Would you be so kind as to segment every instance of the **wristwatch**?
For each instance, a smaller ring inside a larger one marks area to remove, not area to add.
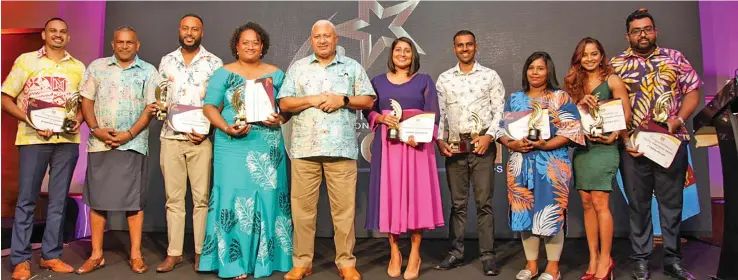
[[[90,127],[90,133],[93,134],[94,134],[94,130],[98,128],[100,126],[95,125],[97,126]]]
[[[349,104],[349,98],[348,96],[344,96],[343,98],[344,104],[343,106],[345,107],[346,106]]]

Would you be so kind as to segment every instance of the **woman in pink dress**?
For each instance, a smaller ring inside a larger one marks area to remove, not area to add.
[[[389,71],[373,78],[371,82],[378,96],[372,111],[365,112],[371,128],[375,133],[372,148],[369,199],[365,228],[389,234],[391,257],[387,272],[390,277],[399,277],[402,264],[402,256],[398,246],[399,235],[410,231],[412,244],[407,267],[404,274],[404,279],[414,279],[418,277],[421,260],[419,250],[423,230],[433,229],[444,225],[442,205],[436,162],[434,142],[439,118],[439,110],[435,85],[430,75],[417,73],[419,69],[419,59],[417,51],[412,41],[404,36],[392,42],[392,53],[388,60]],[[431,113],[436,115],[432,143],[417,143],[413,135],[404,141],[387,139],[388,127],[396,127],[400,121],[422,113]],[[393,115],[390,99],[395,100],[402,108],[401,120]]]

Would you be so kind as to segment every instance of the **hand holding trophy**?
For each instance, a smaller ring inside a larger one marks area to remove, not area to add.
[[[387,140],[392,141],[398,141],[400,140],[399,131],[399,125],[395,125],[389,127],[387,135]],[[397,117],[398,121],[402,116],[402,108],[400,104],[395,100],[394,99],[390,99],[390,104],[392,108],[392,115],[396,117]]]
[[[79,108],[80,103],[81,103],[79,91],[73,93],[66,99],[65,104],[65,115],[62,127],[63,132],[70,134],[75,132],[74,130],[77,125],[76,115]]]
[[[592,137],[600,137],[603,133],[603,129],[604,119],[600,113],[599,103],[595,103],[595,106],[588,109],[594,121],[589,128],[589,135]],[[599,100],[599,93],[595,93],[594,96],[596,100]]]
[[[246,111],[244,100],[244,87],[240,87],[236,89],[231,99],[231,104],[235,113],[234,120],[237,130],[241,128],[247,124]]]
[[[157,86],[155,90],[155,97],[157,105],[157,109],[156,114],[157,120],[165,120],[167,117],[167,107],[168,109],[167,101],[169,86],[169,80],[165,80],[160,82]]]
[[[531,141],[537,141],[541,138],[540,121],[542,117],[542,109],[541,104],[537,102],[532,104],[532,112],[529,120],[528,121],[528,134],[527,139]]]
[[[482,123],[481,120],[476,112],[471,113],[472,124],[473,122],[473,128],[470,134],[472,142],[473,141],[475,140],[480,136]],[[478,145],[478,142],[474,142],[475,149]]]
[[[675,114],[674,116],[670,115],[673,110],[672,109],[674,99],[674,95],[672,91],[662,92],[655,102],[653,109],[653,122],[661,127],[666,128],[669,133],[675,133],[678,129],[684,125],[683,120],[679,118]]]

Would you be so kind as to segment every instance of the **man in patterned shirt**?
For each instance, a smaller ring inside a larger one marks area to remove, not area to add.
[[[141,256],[141,239],[144,216],[143,209],[146,203],[148,180],[147,156],[148,148],[148,125],[156,111],[154,92],[160,78],[154,66],[138,58],[137,54],[140,46],[136,33],[131,27],[120,27],[115,30],[111,45],[115,56],[97,59],[88,66],[81,88],[82,104],[82,111],[91,133],[87,144],[88,160],[84,190],[84,201],[90,208],[91,244],[92,250],[90,258],[75,272],[79,274],[89,273],[103,266],[105,262],[103,255],[103,240],[107,211],[126,211],[131,245],[129,265],[134,272],[143,273],[148,269]]]
[[[294,229],[293,269],[285,275],[285,279],[299,279],[311,273],[319,186],[325,173],[335,233],[334,238],[336,250],[335,262],[342,277],[348,280],[357,280],[361,278],[355,267],[353,251],[355,240],[354,225],[358,151],[355,128],[357,110],[371,110],[376,95],[362,66],[354,60],[336,53],[338,37],[334,24],[322,19],[314,24],[311,34],[311,41],[314,54],[295,62],[289,69],[277,98],[282,111],[294,113],[292,132],[292,176],[291,199]]]
[[[63,107],[68,96],[77,91],[85,69],[84,64],[67,53],[65,48],[70,38],[66,22],[59,18],[52,18],[46,22],[42,35],[45,45],[37,51],[25,53],[18,57],[2,86],[2,110],[19,120],[15,144],[18,146],[20,158],[18,192],[11,241],[11,263],[15,266],[11,279],[22,280],[31,278],[30,264],[31,256],[31,246],[30,242],[35,206],[47,168],[51,169],[48,187],[49,199],[46,222],[42,244],[42,256],[39,266],[61,273],[70,273],[74,269],[60,260],[63,248],[61,235],[66,199],[78,157],[78,149],[80,138],[77,132],[82,121],[81,111],[77,113],[76,124],[71,134],[63,133],[54,133],[50,130],[37,130],[31,123],[27,115],[28,102],[52,104],[56,107]]]
[[[166,210],[169,244],[165,261],[156,268],[157,272],[169,272],[183,262],[182,250],[184,239],[185,215],[185,195],[187,191],[187,179],[190,179],[193,203],[193,224],[195,251],[194,269],[197,270],[204,240],[211,177],[212,143],[206,136],[195,132],[176,132],[169,121],[165,121],[160,135],[161,143],[160,165],[164,179],[166,195]],[[182,105],[202,107],[208,80],[213,73],[223,65],[222,60],[200,45],[203,34],[203,21],[197,14],[188,14],[182,17],[179,27],[179,48],[163,57],[160,63],[159,72],[163,80],[169,80],[167,105]]]
[[[483,273],[489,277],[500,273],[493,250],[494,219],[492,201],[494,186],[494,163],[497,151],[495,141],[503,115],[504,97],[505,91],[501,80],[496,71],[481,65],[475,59],[477,44],[474,33],[462,29],[453,36],[453,48],[458,60],[457,65],[441,74],[436,83],[440,110],[440,122],[437,144],[440,151],[447,158],[445,164],[452,201],[450,223],[451,248],[442,263],[433,268],[440,270],[448,270],[463,264],[464,248],[464,240],[469,186],[470,180],[474,188],[474,196],[477,208],[477,228],[479,239],[480,256],[483,266]],[[447,141],[454,138],[468,137],[474,128],[473,113],[478,116],[479,137],[471,141],[472,150],[467,153],[453,153]]]
[[[683,141],[670,168],[664,168],[647,158],[634,147],[630,145],[621,145],[621,161],[620,166],[624,187],[629,203],[630,237],[634,254],[630,257],[636,261],[632,275],[634,279],[650,279],[647,262],[653,247],[653,231],[651,217],[651,201],[654,194],[658,203],[665,250],[664,265],[664,273],[676,279],[696,279],[683,268],[679,233],[682,215],[684,183],[688,165],[687,147],[689,143],[689,136],[684,125],[686,120],[691,116],[702,97],[699,91],[700,80],[696,72],[680,51],[660,47],[656,44],[657,30],[653,17],[644,9],[631,13],[626,20],[626,38],[631,46],[622,53],[612,58],[611,63],[628,88],[630,102],[633,109],[632,121],[628,126],[630,134],[637,128],[649,122],[659,123]],[[630,143],[629,137],[625,137],[624,143]]]

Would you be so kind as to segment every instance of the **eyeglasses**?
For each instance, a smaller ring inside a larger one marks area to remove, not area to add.
[[[655,30],[655,28],[651,26],[641,29],[634,29],[629,32],[630,35],[633,36],[637,36],[641,34],[643,32],[646,34],[644,35],[649,35],[653,33]]]

